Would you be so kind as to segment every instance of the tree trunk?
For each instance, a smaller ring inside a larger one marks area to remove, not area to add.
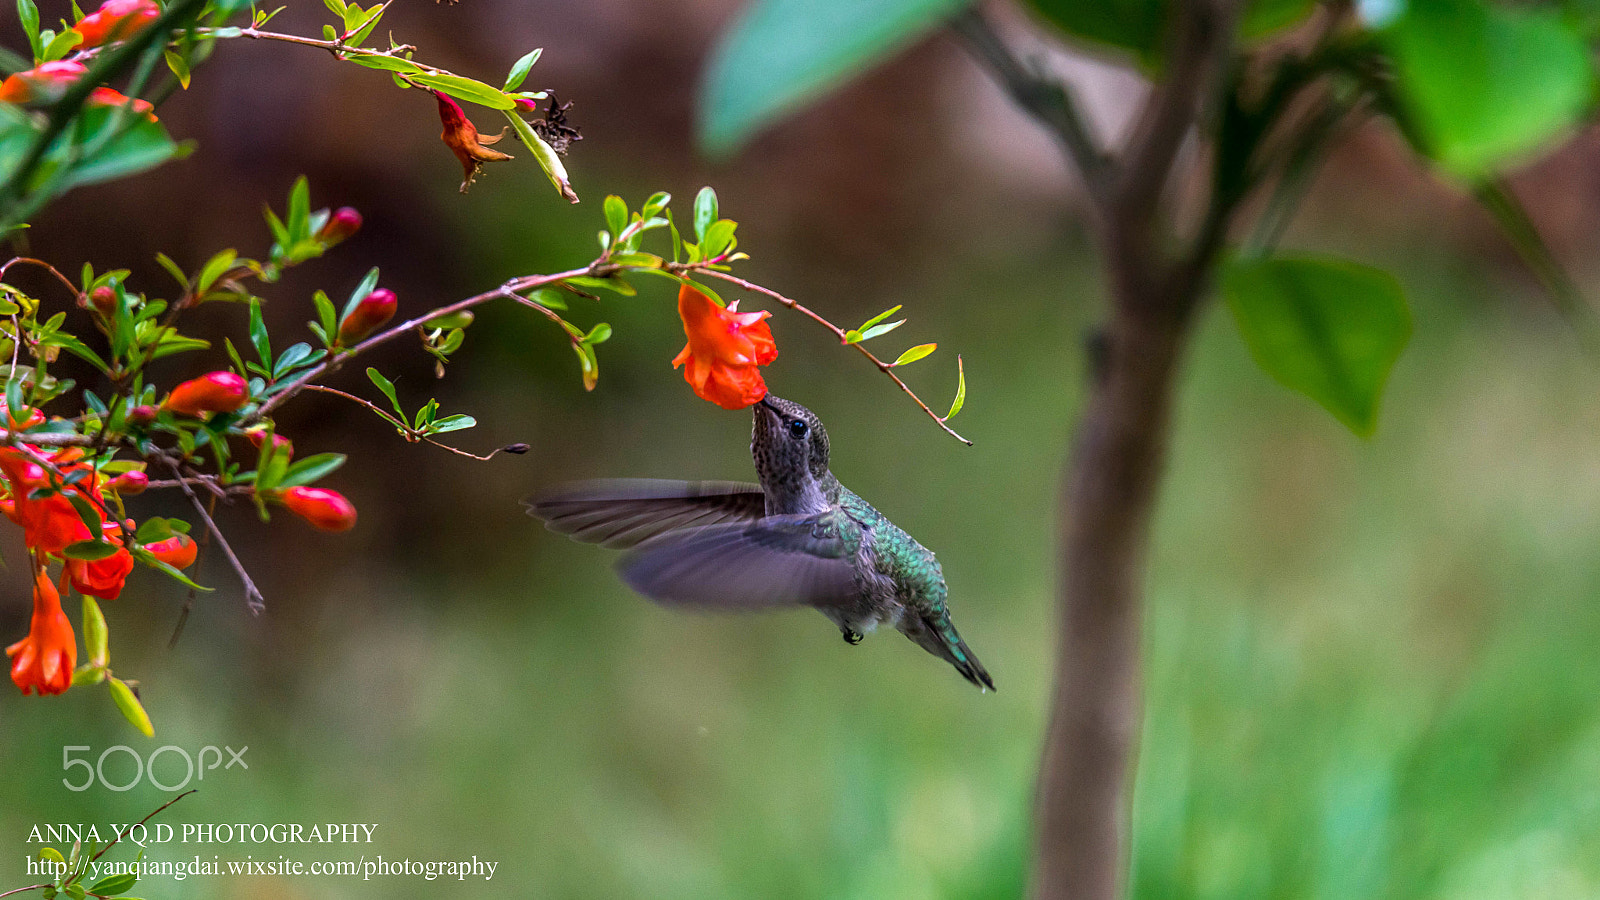
[[[1036,851],[1032,895],[1037,900],[1117,900],[1128,860],[1128,799],[1141,713],[1139,672],[1141,587],[1151,518],[1164,465],[1171,397],[1197,285],[1185,284],[1174,294],[1134,274],[1137,268],[1113,265],[1113,317],[1091,348],[1093,389],[1066,470],[1060,504],[1060,609],[1058,658],[1051,717],[1037,789]]]

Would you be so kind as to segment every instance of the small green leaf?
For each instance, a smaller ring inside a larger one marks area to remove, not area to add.
[[[695,220],[695,230],[697,242],[703,243],[708,230],[719,218],[719,204],[717,194],[711,186],[704,186],[697,194],[694,206]]]
[[[1399,283],[1387,272],[1343,260],[1327,258],[1275,258],[1259,260],[1235,260],[1224,267],[1220,285],[1248,348],[1260,366],[1279,383],[1314,399],[1358,435],[1370,435],[1375,427],[1382,388],[1411,334],[1411,320]]]
[[[943,420],[947,422],[963,409],[966,398],[966,386],[964,374],[964,364],[961,358],[958,354],[958,388],[951,407]]]
[[[863,342],[885,334],[903,325],[908,320],[902,319],[893,322],[874,325],[871,327],[862,329],[856,342]]]
[[[616,195],[608,195],[605,199],[603,205],[604,214],[611,234],[618,237],[627,225],[628,208],[622,198]]]
[[[373,53],[351,53],[347,58],[351,62],[365,67],[409,75],[421,73],[424,71],[420,66],[402,57]]]
[[[153,726],[149,717],[135,693],[124,681],[113,676],[108,679],[113,700],[126,719],[147,737],[153,737]]]
[[[93,597],[84,594],[82,606],[82,618],[85,648],[92,663],[96,666],[103,667],[109,664],[108,635],[108,627],[102,611]]]
[[[191,79],[191,73],[189,65],[183,55],[169,49],[164,52],[164,58],[169,68],[178,79],[181,87],[186,90],[190,87]]]
[[[40,37],[40,16],[34,0],[17,0],[17,6],[19,18],[35,59],[41,59],[44,54],[44,47]]]
[[[519,140],[532,151],[547,177],[562,196],[572,203],[579,203],[579,198],[571,186],[569,177],[559,156],[554,149],[533,131],[526,121],[507,109],[504,114],[512,126]]]
[[[249,332],[252,343],[260,361],[264,365],[271,365],[272,356],[268,331],[263,318],[259,301],[254,299],[250,302],[249,317]]]
[[[473,427],[477,424],[475,419],[471,416],[456,414],[435,421],[429,429],[430,432],[436,434],[457,431]]]
[[[613,329],[610,324],[602,322],[597,324],[582,340],[586,343],[596,345],[604,342],[612,336]]]
[[[298,461],[289,467],[276,486],[282,488],[311,484],[331,473],[343,465],[347,458],[344,454],[334,453],[321,453]]]
[[[296,179],[291,189],[287,211],[287,228],[292,240],[298,240],[309,237],[309,225],[310,211],[309,186],[307,178],[302,175]]]
[[[504,84],[503,90],[507,92],[515,91],[520,87],[532,67],[538,60],[542,54],[542,48],[536,48],[517,60],[511,68]]]
[[[108,876],[96,882],[88,889],[90,893],[105,896],[114,896],[124,893],[137,883],[138,877],[133,871],[120,874]]]
[[[350,316],[361,301],[374,291],[379,279],[379,271],[378,267],[372,267],[368,272],[349,297],[342,313],[341,320]]]
[[[89,561],[94,561],[104,559],[114,555],[119,548],[111,542],[91,540],[82,540],[69,545],[61,552],[68,558]]]
[[[219,252],[210,258],[202,269],[195,285],[194,292],[197,296],[204,296],[220,277],[230,269],[237,258],[237,252],[232,249],[226,249]]]
[[[515,99],[503,91],[494,88],[490,85],[466,77],[450,74],[421,73],[413,76],[412,80],[421,85],[438,90],[455,98],[499,110],[512,110],[515,106]]]
[[[906,365],[924,358],[936,350],[937,343],[926,343],[909,348],[898,357],[891,365],[896,366]]]
[[[864,331],[883,321],[901,309],[903,305],[896,305],[873,317],[865,322],[859,327],[858,331]]]
[[[370,367],[365,371],[370,380],[384,395],[388,399],[395,410],[396,414],[404,418],[404,413],[397,399],[394,384],[375,368]]]
[[[539,288],[531,293],[528,299],[548,309],[557,310],[567,310],[568,306],[564,294],[559,290],[551,288]]]

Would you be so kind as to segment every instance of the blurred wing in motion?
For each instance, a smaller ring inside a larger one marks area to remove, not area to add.
[[[528,498],[524,503],[530,514],[544,521],[550,530],[567,535],[576,540],[618,549],[631,548],[651,538],[676,530],[729,522],[754,522],[765,513],[765,497],[759,485],[733,482],[697,482],[645,479],[618,479],[579,482]]]
[[[735,610],[750,610],[792,605],[835,606],[854,604],[859,598],[848,548],[839,531],[840,513],[829,512],[811,516],[772,516],[753,523],[712,525],[663,535],[626,554],[618,566],[621,577],[633,589],[655,601],[670,605],[690,605]]]

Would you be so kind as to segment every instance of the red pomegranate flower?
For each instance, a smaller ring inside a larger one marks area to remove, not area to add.
[[[61,607],[59,593],[42,568],[35,576],[33,613],[29,635],[5,649],[8,657],[12,659],[11,678],[24,694],[36,690],[39,695],[63,693],[70,686],[77,657],[76,638],[70,623]]]
[[[675,368],[686,363],[685,380],[701,398],[730,410],[743,409],[761,400],[768,392],[758,367],[772,363],[779,354],[769,326],[764,320],[771,315],[767,311],[739,313],[736,301],[723,309],[703,293],[687,285],[681,285],[677,304],[688,340],[687,346],[672,360]]]
[[[66,559],[65,568],[71,586],[83,594],[109,600],[115,599],[119,596],[127,577],[134,567],[133,557],[123,548],[118,526],[114,523],[106,523],[102,526],[103,540],[117,546],[115,553],[99,560]]]

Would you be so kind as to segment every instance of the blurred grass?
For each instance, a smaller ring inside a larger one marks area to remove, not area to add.
[[[584,396],[563,339],[512,311],[484,315],[443,397],[480,417],[484,444],[527,439],[534,453],[481,466],[395,441],[346,470],[355,497],[397,496],[405,514],[369,516],[351,539],[292,538],[254,550],[274,611],[249,621],[221,568],[177,652],[163,652],[169,619],[110,606],[118,664],[142,678],[159,737],[145,742],[118,723],[104,698],[81,690],[49,702],[1,699],[0,758],[7,768],[0,834],[24,835],[33,822],[126,821],[161,803],[158,791],[68,793],[59,783],[60,745],[249,745],[250,771],[216,773],[166,818],[173,822],[379,822],[374,846],[197,848],[222,855],[498,859],[495,881],[203,879],[149,886],[149,897],[1012,898],[1022,893],[1029,804],[1051,662],[1053,497],[1071,418],[1081,401],[1079,344],[1096,291],[1088,258],[1072,252],[1029,272],[928,270],[873,298],[818,297],[812,305],[844,320],[908,300],[916,318],[890,340],[940,340],[942,351],[907,371],[936,407],[949,402],[956,349],[968,360],[969,405],[957,423],[977,447],[951,442],[876,374],[791,315],[774,319],[784,354],[768,375],[775,392],[812,406],[831,426],[835,473],[941,555],[958,624],[1001,688],[987,697],[891,631],[852,649],[814,612],[723,619],[676,615],[637,600],[610,575],[606,553],[546,534],[515,503],[537,485],[593,476],[749,477],[748,420],[692,399],[666,363],[683,339],[663,322],[666,292],[605,304],[618,335],[601,349],[601,388]],[[1136,897],[1583,897],[1600,890],[1600,732],[1596,528],[1600,523],[1600,380],[1550,315],[1486,301],[1481,277],[1414,264],[1402,270],[1418,317],[1417,341],[1400,363],[1376,439],[1364,443],[1257,372],[1221,310],[1207,313],[1188,365],[1149,582],[1147,714],[1137,790],[1134,883]],[[490,223],[473,268],[483,283],[583,252],[582,245],[540,244]],[[16,851],[0,861],[0,887],[25,884]],[[414,404],[434,389],[420,371],[401,384]],[[190,858],[188,847],[157,849],[156,858]]]

